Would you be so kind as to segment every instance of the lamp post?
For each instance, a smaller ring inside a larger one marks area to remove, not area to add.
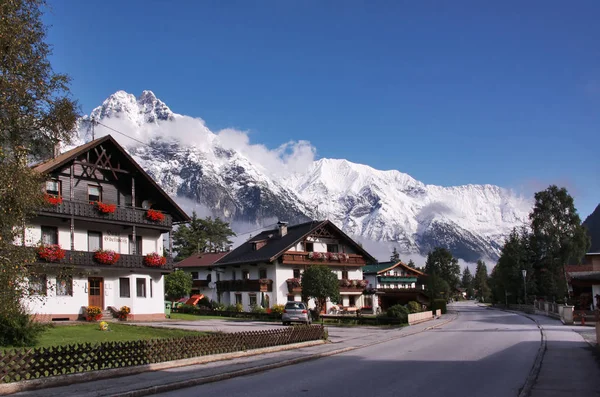
[[[524,303],[527,304],[526,283],[526,278],[527,270],[523,269],[522,272],[523,279],[524,283]]]

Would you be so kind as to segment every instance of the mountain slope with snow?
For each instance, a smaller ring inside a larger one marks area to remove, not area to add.
[[[229,132],[212,133],[202,121],[174,113],[150,91],[145,91],[138,98],[121,90],[111,96],[79,122],[79,141],[91,140],[92,130],[96,137],[109,133],[122,142],[141,165],[176,199],[197,202],[214,214],[232,222],[242,222],[260,226],[272,223],[278,219],[295,223],[314,218],[329,218],[346,232],[361,239],[385,242],[398,247],[401,252],[423,254],[437,246],[447,247],[457,256],[467,261],[473,261],[483,257],[495,259],[504,240],[512,228],[524,224],[532,203],[505,189],[491,185],[470,185],[451,187],[427,185],[399,171],[381,171],[368,166],[337,159],[321,159],[287,169],[288,164],[266,161],[266,149],[257,145],[248,145],[246,136]],[[123,137],[106,127],[112,128],[131,136],[134,140]],[[284,156],[286,151],[282,148],[277,156]],[[137,140],[149,143],[142,146]],[[307,148],[300,145],[299,151]]]

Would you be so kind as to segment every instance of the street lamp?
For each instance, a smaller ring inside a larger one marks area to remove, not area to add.
[[[526,284],[526,278],[527,270],[523,269],[522,272],[523,279],[524,283],[524,303],[527,304]]]

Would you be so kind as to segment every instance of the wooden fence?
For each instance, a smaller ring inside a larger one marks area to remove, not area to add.
[[[196,357],[206,355],[241,351],[323,339],[325,335],[324,328],[318,325],[311,326],[295,326],[282,329],[235,333],[224,333],[164,339],[141,340],[126,342],[111,342],[75,344],[45,348],[17,349],[0,351],[0,382],[6,383],[10,382],[115,368],[121,368]]]

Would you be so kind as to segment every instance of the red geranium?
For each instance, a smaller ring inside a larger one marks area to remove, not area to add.
[[[61,196],[55,196],[47,194],[44,196],[46,202],[52,205],[56,205],[55,206],[63,203],[63,200]]]
[[[42,245],[37,248],[37,253],[40,258],[48,262],[57,262],[65,258],[65,251],[57,244],[53,245]]]
[[[97,250],[94,255],[94,259],[98,262],[104,264],[111,265],[115,263],[119,260],[120,256],[120,254],[115,252],[116,251],[108,250]]]
[[[99,212],[104,213],[102,214],[114,213],[116,210],[116,204],[106,204],[98,201],[95,204]]]
[[[144,261],[147,266],[155,267],[159,267],[162,266],[166,264],[166,257],[162,256],[157,253],[152,253],[145,256]]]
[[[165,219],[165,215],[159,211],[155,210],[149,209],[146,215],[148,219],[153,221],[160,222],[164,220]]]

